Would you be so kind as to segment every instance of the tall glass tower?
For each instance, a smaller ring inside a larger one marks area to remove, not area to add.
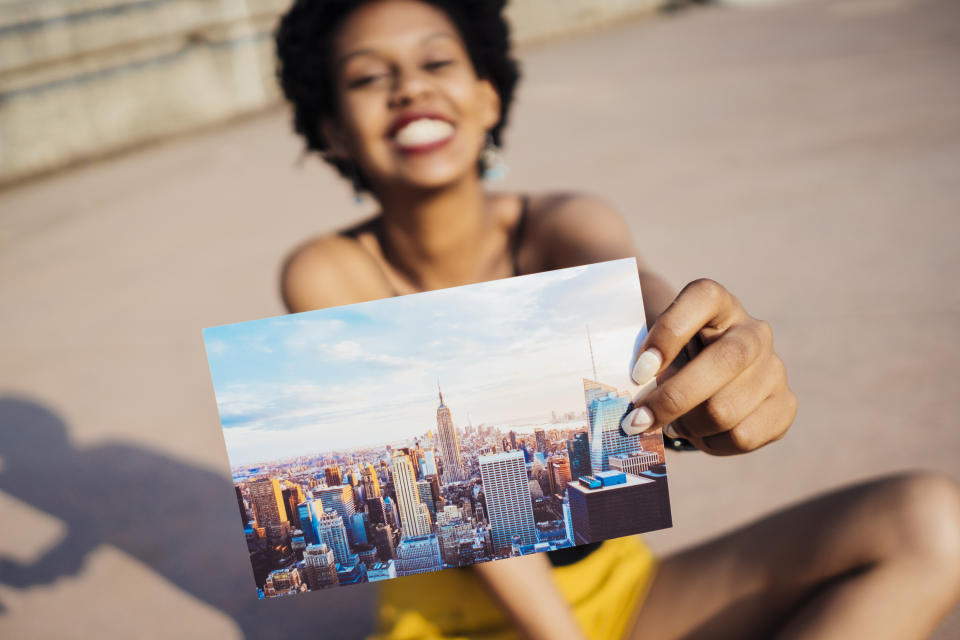
[[[319,542],[328,546],[333,551],[336,562],[345,566],[349,564],[350,554],[347,532],[343,519],[336,511],[330,509],[315,519],[315,535]]]
[[[507,452],[478,456],[481,478],[485,495],[492,540],[495,553],[505,547],[511,547],[516,540],[518,545],[534,544],[538,541],[523,451],[511,451]]]
[[[639,435],[624,435],[620,428],[620,421],[624,416],[630,403],[630,399],[628,393],[620,393],[613,387],[584,378],[584,390],[588,411],[590,455],[592,473],[610,470],[609,456],[614,454],[629,453],[643,449]]]
[[[403,453],[397,452],[391,459],[390,465],[400,518],[400,525],[402,537],[415,537],[431,534],[431,525],[429,512],[424,504],[424,510],[419,509],[421,503],[412,461]]]
[[[437,410],[437,418],[438,438],[440,445],[443,462],[443,483],[459,482],[466,479],[457,436],[452,420],[451,413],[448,407],[444,404],[442,394],[438,387],[440,404]]]

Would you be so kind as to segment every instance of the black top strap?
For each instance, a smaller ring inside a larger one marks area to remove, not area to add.
[[[518,260],[519,251],[525,233],[529,207],[529,196],[525,194],[522,197],[522,206],[519,218],[513,233],[511,244],[511,258],[513,269],[513,276],[520,275]]]

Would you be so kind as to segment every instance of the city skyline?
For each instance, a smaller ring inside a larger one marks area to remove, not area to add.
[[[536,429],[527,437],[493,427],[464,428],[462,446],[457,440],[395,449],[388,445],[366,449],[349,456],[328,455],[269,468],[252,468],[235,479],[236,494],[259,597],[273,597],[387,579],[547,551],[663,528],[671,525],[663,441],[660,432],[629,437],[612,428],[610,418],[626,409],[625,391],[585,377],[581,380],[587,428]],[[454,438],[450,410],[438,389],[437,428]],[[437,444],[447,451],[436,460]],[[452,462],[448,470],[442,463],[444,458]]]
[[[636,389],[629,377],[630,360],[645,324],[635,261],[627,259],[347,306],[206,329],[204,337],[231,467],[294,458],[323,451],[345,450],[413,438],[430,430],[437,434],[437,378],[447,404],[457,407],[451,425],[461,429],[467,422],[508,425],[525,418],[583,410],[581,378],[594,376],[587,335],[589,331],[599,377],[627,391]]]

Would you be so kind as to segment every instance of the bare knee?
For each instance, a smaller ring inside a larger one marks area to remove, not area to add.
[[[930,472],[916,472],[890,479],[883,488],[883,501],[889,510],[886,521],[891,523],[892,544],[888,548],[888,559],[910,560],[930,569],[929,578],[936,576],[942,579],[940,585],[960,594],[960,487],[946,475]]]

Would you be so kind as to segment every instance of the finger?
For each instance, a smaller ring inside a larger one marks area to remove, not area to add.
[[[768,398],[785,387],[785,368],[781,360],[774,354],[755,362],[738,376],[693,410],[683,421],[685,429],[693,437],[704,437],[727,431],[735,427],[751,414]]]
[[[732,455],[752,451],[781,438],[791,425],[796,414],[797,406],[796,396],[788,389],[768,398],[752,413],[731,430],[704,438],[698,444],[701,449],[714,455]]]
[[[704,327],[724,329],[742,314],[737,300],[720,285],[712,280],[702,279],[688,284],[665,311],[659,316],[643,343],[632,370],[632,376],[635,383],[642,384],[661,371],[664,365],[673,361],[689,341]]]
[[[687,413],[716,393],[737,376],[761,355],[766,347],[763,335],[756,330],[752,322],[733,326],[718,340],[708,346],[688,364],[660,385],[646,397],[644,404],[633,411],[625,418],[623,428],[629,433],[664,425]]]

